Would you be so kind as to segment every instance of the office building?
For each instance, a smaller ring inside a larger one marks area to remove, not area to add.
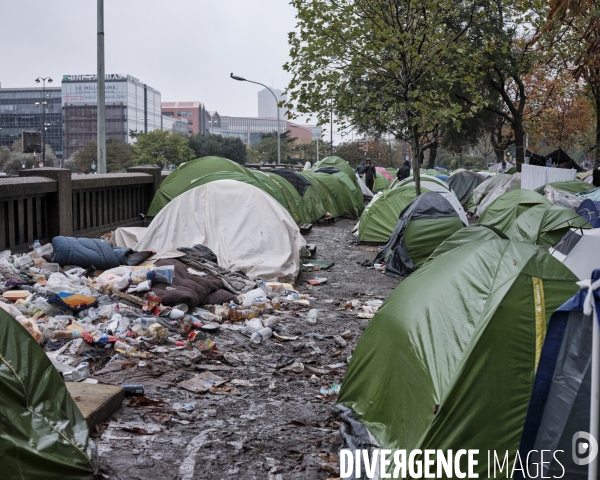
[[[268,118],[246,117],[237,117],[221,116],[221,128],[226,131],[241,132],[245,135],[243,140],[246,145],[253,145],[261,140],[261,134],[277,132],[282,133],[286,132],[286,120],[280,120],[278,129],[277,119]]]
[[[0,88],[0,146],[11,147],[14,142],[21,139],[23,130],[30,131],[42,131],[42,123],[46,123],[45,138],[45,143],[50,146],[58,158],[63,158],[63,119],[61,101],[61,87],[46,87],[44,100],[44,89],[40,86],[28,88]],[[42,105],[45,100],[47,104],[44,118]]]
[[[209,133],[211,118],[203,103],[199,102],[186,101],[188,102],[162,102],[162,111],[163,115],[176,118],[186,123],[186,131],[188,135],[203,134]]]
[[[287,102],[287,96],[283,94],[283,91],[278,89],[273,88],[271,89],[277,98],[277,101],[269,90],[265,88],[258,92],[258,118],[277,118],[278,102]],[[287,109],[284,107],[279,107],[280,119],[283,120],[287,119],[286,113]]]

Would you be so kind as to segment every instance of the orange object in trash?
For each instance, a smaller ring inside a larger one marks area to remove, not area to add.
[[[94,298],[79,294],[74,294],[67,297],[62,298],[62,301],[69,306],[75,308],[85,305],[92,304],[97,300]]]

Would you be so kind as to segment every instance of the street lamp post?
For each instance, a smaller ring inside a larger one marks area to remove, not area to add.
[[[261,83],[249,80],[239,76],[234,76],[232,72],[229,77],[238,81],[243,81],[260,85],[269,90],[274,97],[276,101],[277,107],[277,163],[281,165],[280,148],[280,113],[279,109],[277,96],[275,94],[270,88],[265,85]]]
[[[38,77],[35,81],[36,83],[40,83],[40,80],[43,84],[43,89],[42,102],[35,102],[36,107],[42,105],[42,129],[41,133],[42,153],[41,163],[44,167],[46,163],[45,135],[46,125],[45,118],[45,114],[48,103],[47,102],[45,92],[45,84],[47,80],[49,84],[53,82],[52,78],[48,77]]]

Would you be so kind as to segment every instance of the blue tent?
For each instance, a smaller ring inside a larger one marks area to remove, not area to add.
[[[592,273],[592,280],[583,285],[580,291],[553,313],[549,322],[540,356],[519,450],[524,465],[526,460],[535,468],[534,463],[541,467],[539,478],[565,478],[572,480],[588,480],[588,465],[578,461],[586,458],[585,447],[575,455],[575,446],[579,440],[587,440],[580,432],[590,432],[592,357],[600,353],[593,351],[594,321],[598,321],[596,313],[600,307],[600,289],[597,284],[600,277],[600,268]],[[523,475],[516,471],[514,479],[522,479]],[[546,454],[544,459],[542,451],[555,453]]]
[[[582,217],[594,228],[600,228],[600,201],[594,201],[590,199],[585,199],[580,205],[577,213]]]

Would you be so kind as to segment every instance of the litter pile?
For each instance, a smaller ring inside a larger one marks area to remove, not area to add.
[[[89,377],[118,358],[131,357],[142,359],[170,355],[184,356],[193,363],[200,361],[204,353],[218,350],[213,336],[222,328],[238,331],[249,338],[248,342],[256,347],[271,336],[280,340],[289,340],[278,334],[281,310],[311,308],[310,299],[294,290],[292,285],[251,280],[243,274],[219,267],[212,252],[202,245],[170,252],[165,259],[155,254],[139,265],[123,265],[102,271],[97,270],[81,257],[82,266],[63,266],[47,261],[62,257],[50,244],[42,246],[36,242],[34,252],[12,256],[10,250],[0,253],[0,307],[17,320],[45,350],[52,363],[67,381],[98,382]],[[77,250],[89,242],[102,248],[107,253],[113,251],[109,244],[100,240],[57,238],[52,243],[60,248],[66,242]],[[218,387],[205,378],[193,378],[181,387],[197,392]]]

